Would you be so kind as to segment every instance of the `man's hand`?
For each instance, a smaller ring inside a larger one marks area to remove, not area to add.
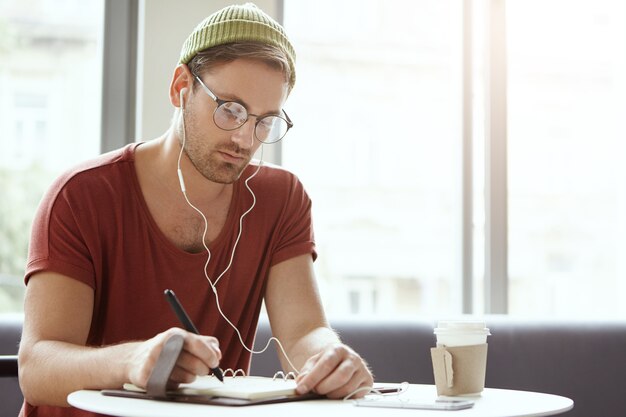
[[[193,334],[178,328],[172,328],[142,343],[137,344],[135,351],[130,355],[127,365],[127,373],[130,382],[140,387],[146,387],[148,379],[167,340],[175,334],[180,334],[184,339],[183,349],[172,372],[169,383],[174,386],[180,383],[186,383],[193,382],[197,375],[208,375],[210,368],[217,368],[222,357],[217,338]]]
[[[301,394],[312,391],[330,398],[342,398],[352,393],[360,387],[371,387],[373,383],[373,377],[364,360],[348,346],[339,343],[328,347],[310,358],[305,364],[296,380],[297,384],[297,392]],[[357,398],[363,396],[368,392],[364,391],[354,394]]]

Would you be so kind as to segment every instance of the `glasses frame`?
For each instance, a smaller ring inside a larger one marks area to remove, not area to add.
[[[194,78],[198,81],[207,95],[218,104],[213,112],[213,120],[216,126],[222,130],[227,131],[233,131],[240,128],[247,123],[251,116],[255,116],[256,120],[254,127],[254,138],[261,143],[266,144],[271,144],[276,143],[282,140],[293,126],[294,125],[285,110],[281,110],[285,117],[279,114],[274,114],[258,115],[250,113],[246,107],[241,103],[231,100],[223,100],[216,96],[205,84],[199,76],[194,74]],[[224,128],[218,125],[215,119],[217,110],[223,105],[224,105],[230,103],[235,103],[243,107],[246,112],[247,117],[241,124],[231,129]],[[287,128],[284,134],[279,138],[273,141],[264,141],[258,138],[256,131],[260,121],[267,117],[277,117],[286,122]]]

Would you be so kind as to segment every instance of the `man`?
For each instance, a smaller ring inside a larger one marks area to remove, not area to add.
[[[372,386],[372,376],[363,360],[329,329],[317,292],[312,263],[315,255],[308,196],[295,176],[279,168],[250,162],[258,147],[280,140],[293,124],[282,108],[295,81],[295,53],[281,26],[252,4],[224,8],[205,19],[186,40],[170,86],[169,99],[177,109],[170,129],[160,138],[106,154],[63,175],[55,182],[42,201],[34,223],[25,280],[27,284],[24,330],[19,356],[20,382],[25,398],[22,416],[84,416],[90,414],[67,407],[66,396],[75,390],[118,388],[126,381],[144,387],[164,343],[173,333],[184,336],[184,348],[171,377],[173,383],[189,382],[216,367],[248,370],[261,303],[264,299],[274,334],[282,343],[286,355],[280,354],[284,370],[298,372],[298,393],[313,391],[338,399],[361,387]],[[200,336],[181,330],[163,295],[163,290],[173,288],[199,330]]]

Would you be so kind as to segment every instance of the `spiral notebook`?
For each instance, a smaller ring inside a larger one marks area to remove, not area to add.
[[[245,376],[242,371],[231,372],[231,376],[225,376],[223,383],[213,375],[198,377],[193,383],[181,384],[174,390],[166,390],[167,382],[182,348],[182,337],[176,335],[168,339],[159,357],[145,389],[140,388],[127,382],[121,390],[104,390],[100,392],[104,395],[111,396],[204,404],[240,406],[247,405],[306,400],[320,397],[314,394],[297,395],[296,390],[295,380],[276,375],[274,378],[254,376]]]
[[[223,383],[212,375],[199,377],[192,383],[181,384],[176,390],[167,391],[167,396],[194,396],[223,397],[248,400],[262,400],[264,399],[296,395],[296,384],[294,380],[275,379],[267,377],[253,376],[239,376],[233,377],[229,376],[225,377]],[[124,390],[132,392],[146,393],[146,390],[139,388],[132,384],[124,384]]]

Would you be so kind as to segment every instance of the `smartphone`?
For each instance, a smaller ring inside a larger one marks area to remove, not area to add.
[[[475,401],[467,400],[439,400],[431,402],[425,402],[408,399],[402,399],[395,397],[397,398],[387,398],[363,399],[355,400],[355,405],[365,407],[396,408],[418,409],[429,410],[460,410],[473,407]]]

